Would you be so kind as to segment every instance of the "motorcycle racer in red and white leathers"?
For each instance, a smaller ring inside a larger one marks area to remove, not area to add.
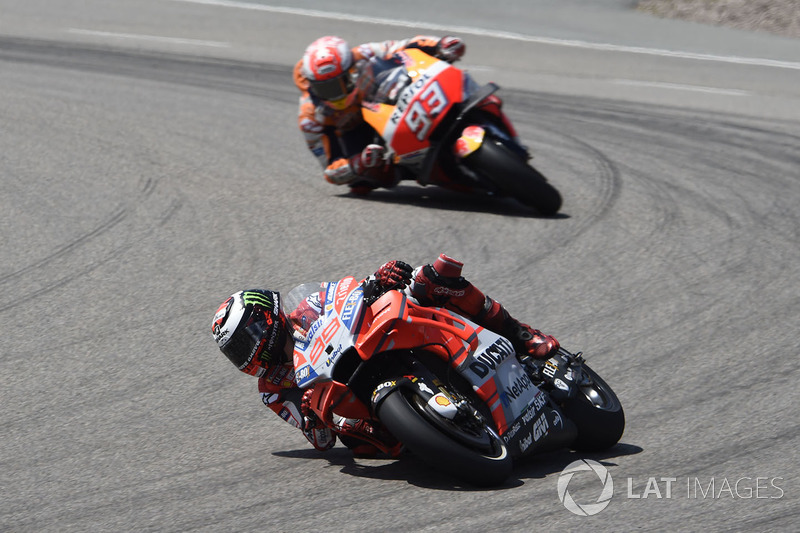
[[[355,194],[365,194],[378,186],[391,187],[398,182],[391,167],[385,160],[385,147],[373,143],[375,132],[362,118],[357,80],[359,64],[373,57],[386,57],[405,49],[416,48],[440,59],[453,63],[462,57],[466,48],[462,40],[451,36],[440,37],[418,36],[408,39],[365,43],[351,48],[345,40],[334,36],[326,36],[312,42],[294,68],[294,81],[300,91],[298,125],[310,150],[322,166],[325,179],[332,184],[349,185]]]
[[[212,335],[223,354],[244,373],[258,377],[258,388],[262,402],[284,420],[301,430],[312,445],[321,452],[335,445],[337,435],[358,456],[373,456],[379,451],[374,442],[389,444],[398,454],[401,447],[389,433],[365,420],[334,417],[333,427],[325,427],[308,406],[313,388],[301,389],[296,383],[292,354],[295,340],[303,340],[311,325],[322,315],[325,305],[324,283],[286,316],[281,307],[281,298],[278,292],[255,289],[236,292],[218,308],[212,323]],[[403,288],[422,305],[444,307],[462,315],[480,325],[508,338],[521,357],[548,358],[558,350],[559,344],[555,338],[512,318],[502,305],[485,295],[461,275],[463,264],[442,254],[434,263],[414,268],[401,261],[390,261],[381,266],[374,274],[361,281],[365,298],[369,301],[387,290]]]

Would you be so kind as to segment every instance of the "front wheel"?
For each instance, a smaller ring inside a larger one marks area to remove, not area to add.
[[[426,402],[412,391],[397,389],[389,394],[378,407],[378,417],[390,432],[414,454],[433,467],[446,472],[477,486],[495,486],[503,483],[511,473],[512,460],[504,443],[486,424],[479,416],[458,416],[453,420],[442,417],[426,406]]]
[[[584,451],[599,451],[609,448],[617,443],[624,432],[625,420],[623,408],[617,396],[608,384],[593,370],[584,364],[581,369],[585,379],[579,384],[577,395],[566,402],[562,407],[564,414],[576,424],[578,431],[577,437],[572,445],[573,449]]]
[[[487,137],[482,146],[474,153],[465,158],[464,162],[470,169],[488,179],[496,185],[503,191],[521,202],[534,208],[543,215],[550,216],[556,214],[562,206],[562,198],[560,194],[539,171],[529,165],[507,147],[495,140]]]

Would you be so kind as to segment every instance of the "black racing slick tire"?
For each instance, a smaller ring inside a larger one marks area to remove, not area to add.
[[[560,209],[562,205],[562,196],[547,180],[540,172],[521,159],[518,155],[496,140],[487,138],[483,145],[474,153],[469,155],[465,160],[466,165],[473,171],[481,175],[496,185],[505,193],[524,204],[532,207],[545,216],[555,215]]]
[[[596,373],[584,363],[582,369],[590,378],[591,383],[581,386],[577,395],[562,406],[563,412],[567,418],[574,422],[578,430],[577,437],[571,446],[574,450],[587,451],[602,451],[615,445],[621,439],[625,426],[625,418],[622,406],[617,396],[608,384]]]
[[[476,486],[499,486],[510,476],[512,469],[512,460],[505,444],[497,435],[484,424],[478,430],[461,428],[454,423],[426,410],[422,400],[411,392],[399,388],[389,394],[378,407],[378,417],[388,430],[417,457],[435,468]]]

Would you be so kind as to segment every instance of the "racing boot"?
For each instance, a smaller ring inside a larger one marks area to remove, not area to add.
[[[417,269],[409,289],[412,295],[422,304],[449,308],[461,314],[480,325],[509,339],[521,357],[526,355],[536,358],[549,358],[559,349],[559,343],[555,338],[514,319],[502,305],[485,295],[461,275],[463,263],[442,254],[434,263]]]

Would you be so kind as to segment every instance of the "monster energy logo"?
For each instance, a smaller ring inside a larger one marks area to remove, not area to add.
[[[251,291],[246,291],[242,294],[245,305],[259,305],[267,309],[273,309],[273,302],[269,296],[265,294],[259,292]]]

